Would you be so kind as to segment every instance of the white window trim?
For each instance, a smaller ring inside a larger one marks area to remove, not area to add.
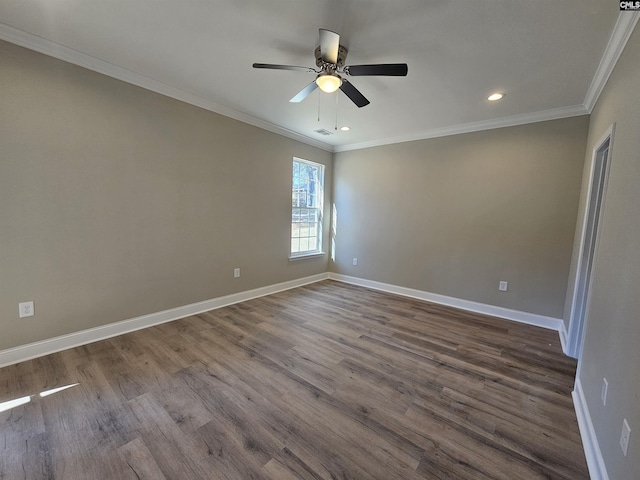
[[[320,257],[326,255],[326,252],[323,247],[323,238],[324,206],[325,189],[324,176],[325,165],[320,163],[311,161],[297,157],[293,157],[292,162],[303,163],[315,167],[319,167],[322,174],[321,190],[320,192],[321,204],[319,210],[319,215],[320,219],[318,223],[319,233],[317,238],[318,246],[317,250],[298,253],[292,253],[291,248],[292,230],[290,230],[289,239],[289,261],[308,259],[315,257]],[[293,206],[290,215],[292,215],[293,210]]]
[[[321,257],[327,254],[323,251],[319,251],[321,252],[306,253],[295,255],[291,255],[288,257],[289,261],[294,261],[299,260],[308,259],[316,257]]]

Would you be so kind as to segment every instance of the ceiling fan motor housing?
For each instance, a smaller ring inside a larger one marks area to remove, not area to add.
[[[335,65],[336,69],[344,67],[346,59],[348,53],[348,49],[342,45],[339,45],[338,49],[337,62]],[[317,46],[314,52],[317,67],[323,69],[327,65],[325,61],[321,58],[321,46]]]

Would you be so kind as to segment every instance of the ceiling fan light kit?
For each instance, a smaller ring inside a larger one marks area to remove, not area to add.
[[[328,93],[332,93],[339,89],[342,83],[342,79],[336,74],[328,74],[322,74],[317,77],[315,81],[317,85],[323,92]]]
[[[326,93],[332,93],[340,89],[354,104],[360,108],[369,104],[369,100],[352,84],[340,75],[353,76],[406,76],[408,71],[407,64],[378,64],[346,66],[345,61],[349,50],[340,44],[340,37],[337,33],[324,29],[319,30],[320,45],[315,49],[314,54],[318,70],[308,67],[258,63],[253,64],[253,68],[302,71],[317,73],[316,79],[305,87],[289,101],[293,103],[299,103],[317,88]]]

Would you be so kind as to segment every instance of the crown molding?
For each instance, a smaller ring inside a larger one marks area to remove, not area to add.
[[[515,115],[493,119],[450,126],[434,129],[418,134],[409,135],[384,139],[368,142],[334,147],[334,152],[342,152],[367,148],[427,139],[480,131],[520,125],[583,115],[590,113],[584,105],[574,105],[576,106],[563,107],[536,112]]]
[[[621,11],[619,15],[604,53],[585,97],[584,104],[590,114],[591,113],[619,58],[640,17],[640,12]]]
[[[213,112],[307,144],[333,153],[333,146],[244,113],[211,101],[177,88],[152,79],[137,73],[35,35],[28,33],[0,22],[0,39],[87,69],[140,87]]]
[[[640,17],[640,12],[620,12],[605,51],[587,93],[583,104],[468,123],[438,128],[415,134],[339,146],[334,146],[203,98],[75,50],[4,24],[0,22],[0,38],[9,42],[146,89],[199,107],[330,152],[335,153],[459,134],[526,124],[590,114],[610,75]]]

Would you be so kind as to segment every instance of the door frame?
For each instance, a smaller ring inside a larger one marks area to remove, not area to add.
[[[591,161],[584,213],[581,224],[580,241],[577,259],[572,301],[571,305],[567,347],[567,354],[580,360],[583,346],[591,294],[591,286],[593,278],[593,270],[586,271],[586,278],[583,273],[585,249],[589,249],[587,260],[594,264],[599,240],[611,162],[615,124],[613,122],[596,143],[592,151]],[[602,176],[602,184],[594,185],[597,170],[598,154],[608,140],[608,153],[604,161]],[[597,213],[594,225],[594,238],[588,243],[587,235],[589,216]],[[599,194],[594,203],[592,196],[594,188],[599,188]],[[585,286],[581,296],[580,287],[584,280]]]

